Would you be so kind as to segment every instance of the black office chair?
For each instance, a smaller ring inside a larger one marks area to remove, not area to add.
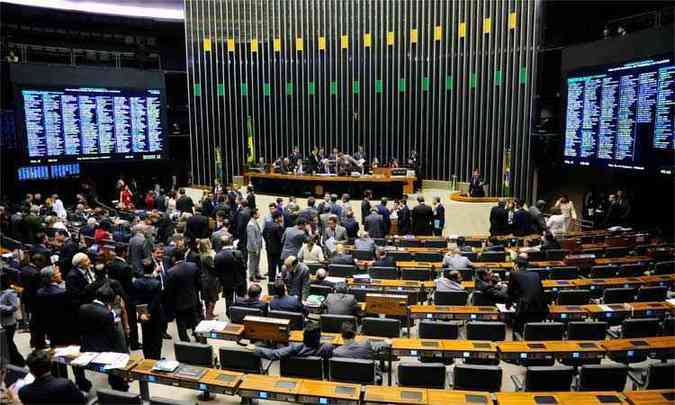
[[[321,263],[305,263],[309,270],[311,275],[315,275],[318,269],[326,267],[325,266],[325,265]]]
[[[355,259],[360,260],[374,260],[374,253],[372,250],[368,250],[356,249],[352,251],[352,255]]]
[[[477,262],[478,260],[478,254],[473,252],[461,252],[460,255],[465,257],[471,261],[472,262]]]
[[[376,362],[373,360],[368,360],[332,357],[334,358],[329,359],[329,377],[330,381],[335,381],[339,382],[366,385],[372,385],[376,384]]]
[[[474,306],[494,306],[495,303],[484,294],[483,292],[474,290],[471,295],[471,301]]]
[[[401,278],[400,273],[398,269],[393,267],[386,267],[374,266],[369,268],[368,269],[368,273],[371,279],[392,279],[396,280]]]
[[[500,341],[506,340],[506,326],[504,322],[492,321],[471,321],[466,324],[466,336],[467,340],[477,340]]]
[[[542,367],[535,366],[531,367],[527,367],[525,376],[524,385],[515,374],[511,378],[516,388],[516,391],[537,392],[541,392],[546,391],[550,392],[559,391],[569,391],[571,386],[574,375],[574,367],[566,366],[558,366]]]
[[[603,291],[603,297],[602,299],[604,304],[608,304],[625,303],[634,302],[635,296],[635,289],[628,287],[624,287],[620,288],[608,288]]]
[[[252,374],[267,374],[271,362],[263,363],[262,359],[253,351],[244,348],[232,347],[221,347],[219,350],[219,360],[221,369],[245,373]]]
[[[356,274],[358,274],[361,272],[355,265],[341,264],[330,264],[328,267],[328,272],[331,276],[336,277],[343,277],[347,278],[352,277]]]
[[[474,269],[468,268],[465,268],[461,269],[444,269],[443,271],[446,278],[450,277],[449,276],[449,273],[454,270],[459,272],[462,279],[467,281],[472,280],[474,279],[475,271]]]
[[[439,253],[425,252],[421,252],[423,253],[415,253],[414,256],[414,260],[420,262],[439,262],[443,261],[443,254]]]
[[[263,316],[262,310],[255,308],[241,307],[237,306],[233,306],[229,308],[229,314],[230,322],[237,324],[242,324],[244,317],[248,315],[259,316]]]
[[[384,337],[391,338],[400,337],[401,325],[401,321],[397,319],[393,319],[369,317],[366,317],[361,320],[362,324],[361,330],[361,334],[369,336]]]
[[[665,301],[667,297],[668,287],[662,286],[644,286],[638,289],[636,300],[638,302],[652,302]]]
[[[576,389],[579,391],[623,391],[625,387],[628,373],[628,367],[623,365],[584,365],[579,368],[578,375],[578,379]]]
[[[444,364],[440,363],[427,363],[423,364],[417,363],[407,363],[403,362],[398,364],[398,385],[405,387],[431,388],[444,389],[446,384],[446,369]]]
[[[536,273],[540,276],[540,280],[544,280],[549,279],[550,273],[550,269],[546,268],[545,268],[531,267],[533,268],[528,268],[527,271],[530,272]]]
[[[142,405],[143,403],[141,396],[137,393],[119,391],[110,389],[96,389],[97,397],[97,403],[101,405]]]
[[[675,317],[670,317],[663,320],[663,335],[666,336],[675,336]]]
[[[671,261],[660,262],[655,265],[654,268],[654,274],[657,275],[662,275],[675,274],[675,261],[671,260]]]
[[[402,268],[401,271],[401,280],[427,281],[431,280],[433,274],[432,270],[425,268]]]
[[[558,305],[585,305],[589,303],[591,295],[589,290],[583,289],[576,289],[574,290],[560,290],[556,300]]]
[[[328,285],[310,284],[309,290],[309,294],[312,295],[316,295],[325,297],[329,294],[333,292],[334,292],[334,288]]]
[[[481,253],[481,254],[478,258],[478,262],[505,262],[506,260],[506,253],[504,252],[495,252],[488,251]]]
[[[383,247],[387,245],[387,240],[384,238],[373,238],[373,240],[376,246],[380,246]]]
[[[198,405],[198,402],[193,401],[189,400],[177,400],[169,399],[158,397],[151,397],[149,401],[149,405]]]
[[[192,365],[207,367],[212,367],[214,362],[213,347],[207,344],[186,342],[174,342],[174,349],[175,359],[180,362]]]
[[[357,325],[357,320],[355,316],[344,315],[322,314],[320,317],[320,324],[321,332],[328,333],[340,333],[342,324],[347,321],[351,322],[353,325]]]
[[[661,326],[658,318],[636,318],[634,319],[627,319],[622,322],[621,331],[622,338],[634,338],[653,337],[661,335]]]
[[[423,242],[423,246],[429,248],[447,248],[449,243],[445,240],[424,240]]]
[[[638,277],[643,276],[646,270],[646,266],[641,263],[631,263],[629,264],[622,264],[617,274],[621,277]]]
[[[462,306],[466,305],[468,300],[469,293],[465,291],[435,291],[433,300],[435,305],[441,305]]]
[[[630,251],[628,247],[607,247],[604,254],[606,258],[617,258],[621,257],[628,256]]]
[[[550,269],[549,278],[552,280],[570,280],[579,278],[578,269],[576,266],[561,266],[559,267],[554,267]]]
[[[609,265],[597,265],[591,267],[589,274],[591,278],[609,278],[616,277],[618,272],[621,269],[617,266]]]
[[[399,238],[397,244],[400,247],[422,247],[423,245],[423,241],[418,239]]]
[[[304,327],[304,314],[295,312],[281,311],[268,311],[268,317],[271,318],[287,319],[290,320],[290,328],[293,330],[302,330]]]
[[[321,357],[311,356],[306,357],[283,357],[280,361],[280,374],[282,377],[301,378],[306,379],[323,380],[324,361]]]
[[[605,340],[608,327],[608,322],[595,322],[574,321],[567,323],[567,340]]]
[[[528,260],[531,261],[542,261],[546,260],[545,257],[545,251],[529,251],[531,252],[527,252]]]
[[[502,368],[498,366],[456,364],[454,368],[453,373],[453,390],[479,391],[490,392],[497,392],[501,390],[502,380]]]
[[[523,336],[523,340],[528,341],[544,341],[563,340],[565,329],[565,324],[558,322],[531,322],[525,324]]]
[[[569,251],[565,249],[550,249],[545,251],[545,254],[546,260],[553,261],[557,261],[564,260],[569,253]]]
[[[650,364],[647,370],[642,373],[635,373],[629,372],[628,376],[634,383],[633,390],[641,389],[645,390],[666,389],[671,389],[675,388],[675,362],[664,363]]]
[[[461,326],[461,322],[455,321],[442,321],[422,320],[419,324],[419,329],[418,334],[420,339],[458,339],[459,327]]]
[[[395,262],[402,261],[410,261],[414,260],[413,257],[414,257],[412,253],[408,252],[394,251],[389,251],[387,254],[393,258]]]

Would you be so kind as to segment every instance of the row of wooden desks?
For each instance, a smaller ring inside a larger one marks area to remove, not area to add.
[[[627,256],[629,257],[611,258],[598,258],[594,259],[594,265],[615,265],[639,263],[648,263],[652,261],[652,258],[648,256]],[[444,266],[442,262],[407,261],[397,261],[395,265],[399,268],[429,268],[440,269]],[[549,260],[547,261],[533,261],[529,263],[529,267],[536,268],[542,268],[563,267],[569,265],[563,260]],[[508,261],[504,262],[475,262],[474,265],[479,268],[502,269],[511,269],[513,266],[513,262]]]

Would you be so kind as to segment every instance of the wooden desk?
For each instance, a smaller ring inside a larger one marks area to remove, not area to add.
[[[302,379],[298,393],[300,403],[307,404],[359,404],[361,395],[361,385],[338,383],[327,381],[323,381]]]
[[[410,305],[410,316],[414,319],[431,319],[454,320],[500,320],[500,314],[496,307],[488,306],[456,306],[434,305]]]
[[[623,394],[631,405],[672,405],[675,401],[675,389],[670,389],[666,390],[657,390],[635,391],[625,391]]]
[[[640,277],[644,284],[648,286],[665,286],[670,287],[675,281],[675,274],[668,275],[656,275],[644,276]]]
[[[417,268],[442,269],[442,262],[405,261],[397,261],[396,264],[398,268]],[[513,262],[506,261],[508,262],[474,262],[474,266],[477,268],[502,269],[509,270],[513,268]],[[530,263],[530,267],[539,267],[543,268],[550,267],[562,267],[566,265],[564,261],[538,261]]]
[[[664,336],[660,337],[637,338],[621,339],[614,339],[601,342],[602,347],[606,350],[611,357],[618,358],[625,358],[629,360],[632,358],[639,358],[641,353],[651,357],[671,357],[675,356],[675,336]]]
[[[434,389],[427,389],[427,397],[429,405],[435,404],[462,405],[479,405],[483,404],[485,405],[492,404],[491,395],[483,392],[461,391]]]
[[[243,373],[217,369],[209,369],[199,382],[208,386],[210,392],[231,395],[235,394],[239,385],[244,377]]]
[[[617,319],[621,320],[626,318],[630,316],[631,312],[631,308],[625,304],[590,304],[581,306],[588,312],[590,317],[596,319],[602,320],[613,319]]]
[[[291,378],[284,378],[277,376],[245,374],[237,392],[242,398],[251,398],[267,400],[272,400],[288,402],[298,402],[298,395],[302,381],[303,380]]]
[[[408,388],[388,386],[367,385],[369,386],[365,386],[364,399],[363,404],[428,404],[427,391],[428,390],[419,388]]]
[[[201,381],[207,374],[210,369],[201,367],[204,370],[205,374],[196,379],[188,378],[176,375],[175,374],[179,369],[173,372],[160,372],[152,370],[152,369],[158,361],[155,360],[146,359],[142,361],[131,370],[131,377],[142,382],[159,384],[197,390],[206,390],[207,386]]]
[[[563,405],[607,405],[603,400],[610,400],[614,404],[628,404],[621,393],[613,392],[499,392],[495,394],[497,405],[540,405],[544,404]]]
[[[374,289],[378,289],[382,291],[396,292],[417,291],[421,291],[435,288],[435,285],[434,281],[423,281],[425,282],[417,281],[398,280],[380,279],[371,279],[368,283],[356,282],[352,279],[347,279],[347,285],[351,288]]]
[[[508,362],[516,363],[522,360],[533,359],[569,358],[574,359],[593,359],[603,357],[605,350],[598,342],[588,341],[543,341],[539,342],[531,341],[506,341],[497,344],[498,351],[501,359]]]
[[[415,357],[424,353],[428,357],[461,358],[495,359],[497,356],[497,347],[495,343],[487,341],[455,340],[447,339],[427,339],[405,338],[396,338],[391,339],[392,353],[396,356],[411,356]]]
[[[628,264],[644,262],[648,263],[654,260],[648,256],[625,256],[627,257],[611,258],[599,258],[595,259],[595,265],[613,265]]]
[[[675,315],[675,307],[667,302],[637,302],[625,304],[630,307],[632,312],[631,317],[634,318],[640,318],[649,317],[664,318],[667,314]]]
[[[549,319],[565,322],[570,321],[578,321],[585,320],[589,316],[587,310],[583,306],[575,305],[549,305]]]
[[[223,330],[219,331],[201,332],[195,332],[195,335],[202,337],[221,340],[232,341],[236,341],[240,340],[243,336],[244,332],[244,325],[238,324],[228,323]]]
[[[645,282],[639,277],[615,277],[613,278],[604,278],[582,279],[575,279],[575,285],[580,288],[584,288],[592,290],[601,290],[605,288],[610,288],[631,287],[636,288]]]
[[[399,184],[403,193],[410,194],[414,193],[414,188],[415,176],[396,176],[374,175],[367,175],[358,177],[344,176],[338,176],[298,175],[274,173],[245,172],[243,176],[245,185],[256,179],[278,181],[282,184],[290,181],[304,183],[314,183],[320,186],[327,183],[343,183],[357,185],[378,184],[376,185]],[[314,188],[314,195],[323,195],[323,187],[321,187],[321,192]]]

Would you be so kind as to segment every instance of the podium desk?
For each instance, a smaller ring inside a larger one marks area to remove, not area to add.
[[[613,392],[596,392],[590,391],[588,392],[499,392],[495,394],[497,405],[600,405],[604,405],[611,404],[616,405],[629,404],[621,393]]]
[[[298,393],[299,401],[304,404],[336,404],[355,405],[360,403],[361,393],[361,387],[360,385],[303,379],[301,381]]]
[[[236,372],[217,369],[209,369],[205,375],[201,378],[200,383],[208,386],[210,392],[215,393],[219,393],[229,395],[233,395],[236,393],[237,389],[243,378],[244,374]]]
[[[591,304],[582,306],[588,313],[591,318],[599,320],[616,320],[618,322],[630,316],[632,311],[628,305],[624,304]]]
[[[489,393],[468,391],[461,391],[434,389],[427,389],[427,396],[428,404],[470,405],[491,405],[492,403],[491,395]]]
[[[301,379],[287,378],[276,376],[247,374],[243,378],[238,390],[238,395],[244,398],[248,398],[268,400],[273,400],[287,402],[298,402],[298,395],[302,381]]]
[[[429,319],[452,320],[471,320],[496,321],[500,319],[500,313],[496,307],[488,306],[458,306],[436,305],[410,305],[410,316],[414,319]]]
[[[672,405],[675,401],[675,389],[667,389],[663,390],[656,390],[634,391],[625,391],[623,394],[631,405]]]
[[[427,404],[427,389],[417,388],[410,388],[387,386],[367,385],[365,388],[363,403],[367,405],[370,404]]]
[[[605,353],[605,349],[599,342],[591,341],[506,341],[497,344],[498,351],[501,359],[511,363],[517,363],[522,360],[535,359],[595,359],[603,357]]]
[[[663,286],[670,287],[675,281],[675,274],[671,274],[667,275],[656,275],[644,276],[640,277],[640,278],[646,286]]]
[[[659,318],[663,318],[667,315],[675,315],[675,307],[668,302],[637,302],[625,304],[630,307],[632,312],[632,318],[649,318],[654,317]]]
[[[244,324],[238,324],[228,323],[228,325],[223,329],[219,331],[195,332],[196,336],[220,340],[233,341],[239,341],[243,337],[244,331]]]
[[[586,319],[589,315],[585,308],[579,305],[549,305],[549,314],[548,318],[552,320],[560,322],[577,321],[581,321]]]

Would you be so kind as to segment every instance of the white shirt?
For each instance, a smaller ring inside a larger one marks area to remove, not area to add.
[[[64,207],[63,203],[60,199],[56,199],[53,204],[52,210],[55,212],[57,217],[63,219],[67,218],[67,213]]]
[[[304,262],[323,262],[324,258],[323,253],[321,247],[315,244],[310,251],[307,249],[308,245],[304,243],[298,254],[298,259]]]

